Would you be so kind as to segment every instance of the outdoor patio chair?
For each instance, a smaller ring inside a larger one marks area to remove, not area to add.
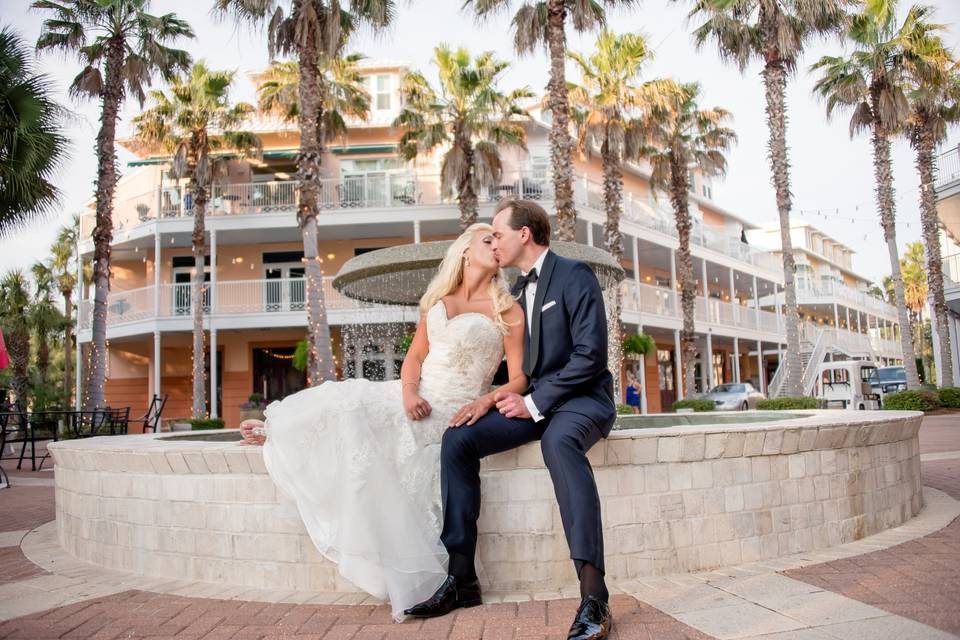
[[[110,410],[108,426],[110,435],[126,435],[129,423],[130,406],[127,407],[114,409]]]
[[[162,412],[169,397],[166,393],[162,398],[158,395],[154,394],[146,413],[141,417],[136,420],[143,423],[143,433],[147,433],[148,429],[153,433],[159,432],[160,428]]]
[[[0,414],[0,460],[18,460],[17,469],[21,468],[23,459],[29,439],[29,426],[26,412],[21,410],[17,404]],[[11,455],[6,455],[8,446],[20,444],[21,448],[19,454],[11,448]]]

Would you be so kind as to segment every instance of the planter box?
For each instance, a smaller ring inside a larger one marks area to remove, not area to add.
[[[264,411],[260,408],[255,408],[253,409],[240,409],[240,416],[241,422],[245,420],[249,420],[253,419],[263,421],[265,420]]]

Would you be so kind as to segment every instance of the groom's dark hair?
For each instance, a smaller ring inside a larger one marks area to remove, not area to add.
[[[549,246],[551,230],[548,214],[539,204],[534,201],[511,197],[502,199],[497,205],[494,214],[495,215],[506,209],[510,208],[511,212],[508,224],[513,230],[519,230],[525,227],[529,227],[533,239],[536,244],[542,246]]]

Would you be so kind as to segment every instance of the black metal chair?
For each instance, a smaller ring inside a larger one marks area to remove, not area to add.
[[[21,468],[25,454],[30,432],[27,414],[15,404],[6,411],[0,414],[0,460],[18,460],[17,469]],[[20,454],[5,455],[9,445],[21,444]]]
[[[166,393],[162,398],[158,395],[154,394],[147,411],[142,417],[136,420],[143,423],[143,433],[147,433],[148,428],[153,433],[159,432],[160,428],[162,412],[169,397]]]
[[[37,464],[36,445],[37,441],[51,441],[56,442],[59,438],[61,420],[67,418],[69,412],[59,411],[43,411],[27,414],[28,434],[30,450],[31,467],[33,471],[42,470],[43,463],[51,456],[48,450],[40,459],[39,468]],[[26,443],[21,452],[21,464],[26,448]]]
[[[108,426],[110,435],[123,435],[127,434],[129,422],[130,407],[126,407],[110,410]]]
[[[108,408],[99,409],[76,411],[72,413],[70,424],[70,434],[72,438],[86,438],[101,435],[108,435],[111,421],[112,421],[112,411]]]

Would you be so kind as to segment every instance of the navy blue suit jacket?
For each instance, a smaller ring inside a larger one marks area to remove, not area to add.
[[[616,418],[612,376],[608,369],[608,333],[601,287],[592,269],[585,263],[561,257],[550,251],[544,258],[542,273],[538,274],[537,290],[532,309],[526,309],[526,295],[520,295],[519,300],[526,314],[532,317],[530,331],[526,332],[523,369],[529,380],[528,392],[537,408],[546,418],[558,411],[571,411],[590,418],[606,438]]]

